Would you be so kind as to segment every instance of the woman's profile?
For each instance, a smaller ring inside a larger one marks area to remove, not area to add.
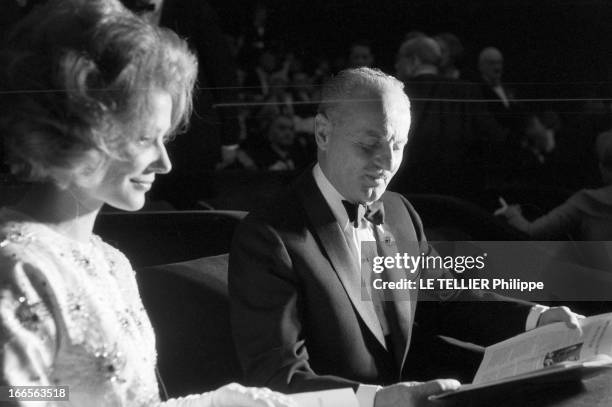
[[[11,172],[31,185],[22,202],[0,211],[0,384],[11,386],[68,385],[70,405],[83,406],[293,406],[292,399],[267,389],[247,388],[234,383],[212,392],[160,402],[156,372],[155,336],[138,292],[134,272],[125,256],[92,233],[94,222],[103,204],[130,211],[143,208],[146,194],[158,176],[172,170],[164,144],[187,123],[197,68],[196,60],[183,41],[171,31],[151,26],[112,0],[52,0],[26,17],[15,29],[0,56],[0,86],[6,90],[0,105],[0,136]]]

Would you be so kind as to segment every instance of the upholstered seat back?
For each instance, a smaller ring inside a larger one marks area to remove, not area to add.
[[[234,211],[160,211],[129,213],[106,213],[99,216],[95,230],[106,241],[121,250],[130,260],[136,270],[140,293],[156,334],[158,357],[158,366],[162,380],[170,396],[178,396],[206,391],[240,379],[241,375],[230,331],[227,285],[227,254],[236,225],[246,213]]]
[[[207,256],[216,255],[228,252],[235,227],[247,213],[239,211],[213,211],[172,211],[138,212],[133,213],[125,212],[103,213],[97,218],[95,230],[103,239],[124,253],[135,268],[178,262]]]
[[[241,372],[230,330],[229,305],[227,287],[227,263],[228,255],[225,254],[178,263],[149,267],[138,270],[137,275],[141,296],[156,334],[158,357],[158,366],[160,374],[170,396],[178,396],[206,391],[234,381],[241,381]]]

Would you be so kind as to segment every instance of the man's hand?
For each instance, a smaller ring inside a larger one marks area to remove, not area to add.
[[[396,407],[400,406],[407,407],[415,407],[440,405],[428,400],[428,397],[446,391],[457,389],[460,385],[459,381],[452,379],[438,379],[426,382],[403,382],[385,387],[376,393],[374,407]]]
[[[553,307],[548,309],[541,314],[538,321],[537,326],[541,326],[557,322],[565,322],[567,326],[573,329],[578,329],[582,336],[582,329],[578,320],[586,318],[584,316],[574,313],[567,307],[563,306],[560,307]]]
[[[506,201],[500,196],[498,199],[500,206],[494,213],[495,216],[503,216],[508,219],[520,215],[522,215],[522,211],[520,205],[508,205]]]

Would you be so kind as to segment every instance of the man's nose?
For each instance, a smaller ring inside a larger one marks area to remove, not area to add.
[[[389,144],[383,143],[377,151],[375,158],[375,163],[378,168],[389,171],[393,169],[394,164],[394,160],[393,147]]]

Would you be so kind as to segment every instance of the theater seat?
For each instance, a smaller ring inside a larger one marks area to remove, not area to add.
[[[149,267],[137,270],[137,277],[142,299],[156,333],[158,356],[158,366],[160,375],[170,397],[204,392],[241,379],[241,371],[231,336],[229,314],[229,303],[227,287],[227,264],[228,254],[223,254],[179,263]]]
[[[235,228],[247,212],[233,211],[160,211],[127,213],[123,212],[103,213],[98,217],[95,230],[105,241],[121,250],[130,260],[136,271],[140,294],[156,334],[160,375],[170,397],[179,396],[207,391],[233,381],[240,381],[241,371],[236,357],[229,324],[229,305],[227,287],[227,255]]]
[[[123,212],[103,213],[98,216],[94,230],[98,234],[107,242],[122,251],[127,257],[135,268],[184,261],[201,257],[221,254],[228,252],[235,227],[247,213],[240,211],[166,211],[144,212]]]
[[[142,299],[156,333],[158,360],[160,375],[170,397],[174,397],[211,390],[227,383],[242,380],[242,373],[231,334],[227,280],[227,254],[177,263],[143,268],[136,272]],[[440,336],[413,335],[409,360],[414,375],[413,380],[428,380],[439,377],[452,377],[467,381],[471,380],[482,358],[483,347]]]
[[[233,381],[241,381],[242,376],[230,330],[227,282],[227,253],[235,227],[246,213],[230,211],[186,211],[182,212],[113,213],[100,215],[95,231],[125,253],[135,266],[141,296],[156,333],[160,376],[170,397],[207,391]],[[474,210],[452,199],[421,197],[411,200],[427,221],[434,226],[455,228],[476,238],[483,238],[487,229],[475,234],[492,220],[477,210],[478,217],[467,218]],[[450,353],[440,351],[446,359],[460,360],[468,376],[473,370],[472,364],[466,362],[474,358],[458,358],[451,349]],[[485,236],[503,236],[491,232]],[[478,225],[468,221],[480,219]],[[442,216],[442,210],[451,212]]]
[[[213,196],[205,202],[215,208],[224,209],[246,211],[253,211],[265,208],[268,202],[279,192],[294,180],[299,173],[298,171],[258,171],[236,170],[228,170],[224,171],[218,171],[213,174]]]

